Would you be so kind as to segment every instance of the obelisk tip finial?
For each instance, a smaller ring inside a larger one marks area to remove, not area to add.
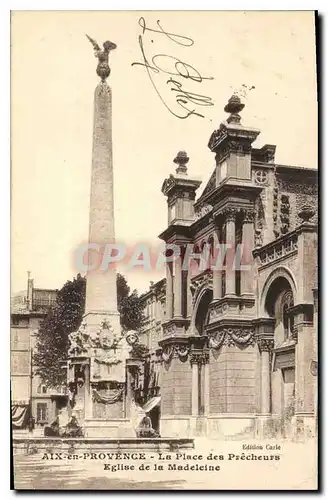
[[[92,45],[94,49],[95,55],[98,59],[98,63],[96,72],[103,82],[107,79],[111,72],[108,61],[109,61],[109,52],[117,48],[116,44],[107,40],[103,44],[103,50],[101,50],[97,42],[86,34],[86,36]]]

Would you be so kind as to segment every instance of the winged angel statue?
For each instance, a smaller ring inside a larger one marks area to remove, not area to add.
[[[117,48],[117,45],[114,43],[106,40],[103,44],[103,51],[100,47],[97,42],[87,35],[88,40],[92,43],[94,49],[95,55],[98,59],[98,63],[96,72],[103,82],[107,79],[111,71],[109,65],[109,52]]]

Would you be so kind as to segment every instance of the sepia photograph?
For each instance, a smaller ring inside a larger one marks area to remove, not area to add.
[[[316,11],[39,11],[11,11],[11,279],[10,322],[11,488],[20,491],[101,490],[318,491],[318,222],[318,17]]]

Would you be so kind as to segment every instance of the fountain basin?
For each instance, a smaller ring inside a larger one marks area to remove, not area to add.
[[[168,451],[166,452],[182,449],[194,449],[194,439],[190,438],[177,438],[173,437],[159,438],[94,438],[90,437],[76,438],[31,437],[14,437],[12,441],[13,453],[18,454],[51,453],[57,453],[61,452],[65,454],[91,452],[96,453],[109,451],[114,452],[131,452],[150,451],[157,452]]]

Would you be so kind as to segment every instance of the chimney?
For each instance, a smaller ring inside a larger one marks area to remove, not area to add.
[[[27,291],[27,309],[30,311],[32,311],[33,307],[33,294],[34,280],[29,276],[31,276],[31,272],[29,271],[26,273],[28,274]]]

